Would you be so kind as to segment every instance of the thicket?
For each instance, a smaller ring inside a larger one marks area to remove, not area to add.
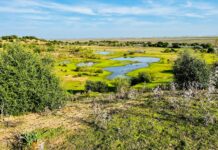
[[[15,35],[12,35],[8,36],[2,36],[1,39],[4,40],[9,40],[18,39],[19,37]]]
[[[207,53],[216,53],[216,52],[215,48],[211,47],[209,49],[208,47]]]
[[[203,88],[207,87],[209,79],[210,74],[210,70],[208,66],[207,66],[205,62],[192,56],[187,52],[185,52],[176,60],[174,65],[173,67],[173,71],[175,79],[175,81],[181,89],[182,88],[189,88],[189,86],[195,84],[199,86],[199,88]]]
[[[118,77],[114,79],[113,78],[112,84],[114,88],[115,92],[119,92],[128,91],[128,89],[130,86],[130,80],[128,78],[122,77]]]
[[[129,89],[130,85],[130,80],[128,78],[122,77],[118,77],[114,79],[113,79],[110,86],[109,85],[109,84],[103,81],[89,81],[91,80],[86,81],[85,88],[86,91],[101,92],[110,92],[123,93]]]
[[[1,113],[6,114],[15,115],[19,115],[28,112],[40,112],[46,109],[53,109],[58,108],[64,104],[66,97],[65,92],[61,89],[59,85],[59,81],[51,72],[51,60],[46,58],[41,59],[38,55],[26,50],[22,47],[18,45],[8,45],[8,47],[1,53],[0,58],[0,97]]]
[[[92,81],[88,80],[87,82],[86,80],[85,89],[86,91],[101,92],[101,93],[106,92],[110,91],[109,90],[109,88],[108,84],[102,81]]]
[[[130,80],[132,86],[137,84],[145,82],[146,83],[151,83],[152,82],[152,78],[151,75],[145,72],[139,72],[137,76],[138,77],[131,77]]]
[[[176,52],[174,53],[178,52],[173,48],[168,48],[163,51],[165,53],[169,53]]]

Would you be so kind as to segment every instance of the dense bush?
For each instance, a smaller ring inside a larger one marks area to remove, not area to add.
[[[100,81],[88,81],[90,80],[86,81],[85,89],[86,91],[101,92],[108,92],[109,90],[108,84],[104,82]]]
[[[95,69],[94,72],[97,73],[103,73],[103,69]]]
[[[213,47],[209,48],[208,47],[207,53],[215,53],[216,52],[215,48],[211,48]]]
[[[124,77],[118,77],[114,79],[113,78],[112,84],[114,89],[112,90],[115,92],[117,93],[115,94],[117,99],[128,99],[130,94],[130,80],[128,78]]]
[[[51,72],[51,65],[47,59],[41,59],[37,54],[33,54],[25,50],[21,46],[17,45],[9,45],[4,52],[1,53],[0,58],[0,105],[1,103],[3,113],[6,114],[18,115],[27,112],[37,112],[44,111],[45,108],[52,109],[59,108],[63,104],[65,99],[65,95],[63,91],[59,86],[59,81]]]
[[[113,78],[112,84],[115,89],[115,92],[121,92],[122,90],[126,90],[127,92],[127,90],[130,86],[130,80],[128,78],[122,77],[118,77],[114,79]]]
[[[52,52],[56,50],[55,49],[54,46],[48,46],[47,49],[48,52]]]
[[[36,53],[41,53],[41,49],[40,48],[36,46],[36,47],[33,48],[33,51]]]
[[[205,62],[202,61],[196,58],[192,57],[189,53],[185,52],[176,60],[174,65],[173,67],[173,71],[176,83],[178,84],[180,88],[188,88],[190,84],[198,83],[197,84],[202,87],[206,87],[208,83],[210,72]]]
[[[160,41],[156,43],[156,46],[159,47],[164,47],[165,48],[169,46],[169,43],[167,42],[162,42]]]
[[[208,43],[204,43],[200,45],[202,46],[202,47],[206,49],[212,48],[212,44]]]
[[[151,75],[145,72],[140,72],[138,75],[139,82],[143,82],[150,83],[152,80]]]
[[[172,43],[172,48],[181,48],[181,44],[179,43]]]
[[[168,48],[163,51],[165,53],[178,52],[173,48]]]
[[[23,36],[22,39],[37,40],[39,40],[37,37],[33,36]]]
[[[18,39],[19,37],[15,35],[10,35],[8,36],[3,36],[1,37],[3,41],[4,40],[9,40]]]
[[[133,77],[130,79],[131,83],[131,85],[134,85],[145,82],[145,83],[149,83],[152,82],[152,78],[151,75],[145,72],[139,72],[137,77]]]

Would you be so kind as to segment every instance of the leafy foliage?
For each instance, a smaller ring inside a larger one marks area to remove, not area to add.
[[[109,87],[108,86],[105,82],[101,81],[88,81],[90,80],[86,81],[85,89],[86,91],[101,92],[108,92],[109,91]]]
[[[139,72],[137,77],[133,77],[129,80],[131,80],[131,85],[136,85],[136,84],[145,82],[146,83],[151,83],[152,82],[152,78],[151,75],[145,72]]]
[[[215,48],[209,47],[211,48],[208,48],[207,52],[210,53],[215,53],[216,52]]]
[[[169,49],[169,48],[166,49],[162,52],[166,53],[177,52],[174,48]]]
[[[45,58],[42,61],[37,54],[33,54],[25,50],[21,46],[17,45],[9,45],[7,49],[0,55],[0,103],[4,108],[4,114],[8,114],[17,115],[22,114],[26,112],[39,112],[45,110],[45,108],[52,109],[59,108],[63,104],[65,99],[65,95],[63,91],[59,85],[59,80],[51,73],[51,69],[50,60]]]
[[[210,72],[210,71],[206,63],[198,59],[193,57],[187,52],[185,52],[176,60],[174,65],[173,67],[173,71],[175,78],[176,83],[178,84],[180,88],[188,88],[190,84],[196,83],[198,84],[202,87],[206,87],[208,83]]]
[[[54,46],[48,46],[47,50],[48,52],[52,52],[56,50],[55,49]]]
[[[130,80],[128,78],[122,77],[118,77],[114,79],[113,78],[112,85],[113,85],[115,89],[115,93],[116,92],[128,91],[128,89],[130,86]]]

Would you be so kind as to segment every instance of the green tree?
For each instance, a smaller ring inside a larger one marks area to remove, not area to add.
[[[37,54],[34,54],[26,50],[22,47],[18,45],[12,45],[8,46],[5,51],[1,53],[0,58],[0,105],[4,106],[3,111],[4,114],[8,114],[17,115],[22,114],[28,112],[37,112],[44,111],[45,108],[52,109],[58,108],[64,104],[66,96],[64,91],[60,88],[59,84],[59,80],[51,73],[51,65],[44,57],[43,61]]]
[[[210,72],[210,71],[208,68],[208,67],[204,61],[203,63],[203,61],[191,56],[188,52],[185,52],[176,60],[174,65],[173,67],[173,71],[175,79],[175,81],[179,86],[181,88],[188,88],[191,84],[196,83],[197,83],[202,87],[206,87],[208,83]]]

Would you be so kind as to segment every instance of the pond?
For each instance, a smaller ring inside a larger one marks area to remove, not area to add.
[[[128,72],[138,69],[146,67],[151,63],[158,62],[161,60],[159,58],[145,57],[130,57],[124,58],[126,57],[122,57],[118,58],[114,58],[110,60],[126,61],[130,61],[134,62],[134,63],[123,66],[112,67],[108,67],[104,69],[113,73],[109,76],[108,75],[108,79],[114,79],[116,77],[121,76],[125,76]]]
[[[112,52],[104,51],[97,51],[96,54],[104,55],[108,55]]]
[[[90,67],[94,65],[94,62],[81,62],[83,63],[78,63],[77,66],[80,67]]]

